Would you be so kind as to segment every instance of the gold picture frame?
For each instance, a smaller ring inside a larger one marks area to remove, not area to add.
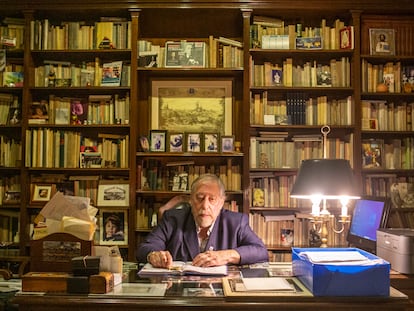
[[[232,109],[233,104],[232,95],[233,81],[230,79],[223,79],[219,80],[153,80],[151,87],[151,105],[150,109],[151,129],[193,133],[198,132],[217,132],[223,135],[232,135]]]
[[[54,193],[55,186],[52,184],[32,184],[31,189],[32,187],[31,202],[32,203],[45,203],[49,201]]]

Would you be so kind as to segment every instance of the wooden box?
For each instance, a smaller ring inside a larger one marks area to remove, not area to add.
[[[114,275],[110,272],[99,272],[101,273],[95,275],[91,275],[89,279],[89,292],[93,294],[102,294],[107,293],[113,290],[114,286]]]
[[[22,292],[67,292],[67,279],[69,275],[68,273],[60,272],[30,272],[23,275],[22,280]]]

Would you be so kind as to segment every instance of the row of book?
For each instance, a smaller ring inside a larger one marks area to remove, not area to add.
[[[368,173],[370,174],[365,174],[364,178],[363,189],[367,196],[389,197],[392,192],[391,189],[395,190],[395,184],[409,184],[414,185],[414,180],[413,176],[398,176],[394,173]],[[408,191],[405,191],[405,195],[404,193],[403,196],[407,195]],[[398,204],[394,204],[395,208]],[[408,189],[408,186],[404,188]],[[409,197],[412,197],[411,193]],[[409,192],[412,193],[412,191]]]
[[[226,164],[219,165],[215,164],[207,165],[197,165],[192,161],[185,161],[171,162],[164,164],[155,159],[150,159],[145,163],[137,165],[137,184],[138,190],[167,191],[171,191],[184,192],[189,191],[192,183],[198,176],[207,173],[215,174],[220,177],[227,191],[241,191],[241,175],[240,166],[237,164],[233,164],[231,159],[228,159]]]
[[[129,135],[99,134],[97,138],[90,138],[82,136],[81,132],[59,130],[46,128],[39,128],[37,129],[31,129],[26,131],[26,149],[25,166],[30,167],[61,168],[99,167],[116,168],[129,168]]]
[[[277,37],[282,36],[286,37],[286,44],[277,48],[288,49],[295,49],[297,40],[303,38],[318,38],[320,44],[316,45],[310,45],[304,47],[308,49],[324,49],[328,50],[337,49],[350,49],[354,48],[354,31],[353,26],[346,25],[344,21],[337,19],[329,26],[326,19],[321,19],[320,25],[317,27],[305,26],[301,23],[294,24],[275,17],[254,15],[250,30],[250,42],[251,48],[268,48],[267,46],[263,46],[263,37],[270,36]],[[302,44],[299,48],[303,48]]]
[[[322,96],[312,97],[305,93],[299,92],[285,94],[286,99],[272,99],[268,91],[264,91],[257,93],[251,94],[250,112],[250,123],[256,125],[287,125],[291,124],[298,125],[321,125],[325,124],[336,125],[353,125],[352,113],[354,105],[354,101],[352,95],[345,98],[330,98],[327,96]]]
[[[4,93],[0,93],[0,125],[16,125],[20,123],[20,119],[21,113],[20,109],[21,105],[19,97],[12,94]]]
[[[295,141],[286,141],[282,139],[278,141],[272,141],[266,138],[254,137],[250,137],[250,168],[299,168],[302,160],[313,158],[323,158],[323,147],[320,137],[299,138]],[[352,155],[353,137],[351,134],[348,141],[346,141],[339,138],[328,138],[326,144],[327,157],[331,158],[348,159],[352,163]]]
[[[410,131],[414,130],[414,116],[413,112],[414,108],[414,102],[410,103],[404,102],[395,103],[390,101],[382,100],[361,100],[362,114],[362,130],[387,131]]]
[[[189,41],[185,40],[177,41],[167,41],[163,46],[155,44],[148,40],[143,39],[138,41],[139,59],[139,67],[167,67],[216,68],[228,68],[243,67],[243,45],[241,41],[223,37],[215,37],[211,35],[203,41]]]
[[[412,66],[405,66],[400,63],[402,62],[389,62],[382,64],[370,63],[367,59],[362,59],[361,70],[362,75],[361,84],[361,88],[362,92],[377,92],[377,86],[384,83],[387,87],[387,91],[391,93],[399,93],[406,92],[410,93],[414,85],[414,71]]]
[[[102,125],[129,124],[130,102],[129,94],[126,94],[125,97],[121,97],[117,94],[113,95],[90,95],[86,98],[78,97],[59,97],[51,94],[48,100],[42,100],[38,102],[33,102],[31,106],[31,114],[28,119],[29,124],[50,124],[67,125],[71,124],[76,125]]]
[[[70,62],[49,60],[44,61],[44,65],[35,67],[35,87],[82,87],[101,86],[103,87],[130,86],[130,74],[131,69],[130,65],[122,61],[117,61],[102,63],[99,58],[95,58],[95,62],[86,62],[79,64],[74,64]]]
[[[82,49],[86,50],[93,49],[131,49],[131,30],[132,32],[131,22],[125,19],[116,17],[111,18],[102,17],[101,20],[94,23],[90,23],[77,21],[65,22],[58,24],[53,24],[47,19],[30,21],[30,46],[31,50],[73,50]]]
[[[350,64],[349,57],[342,57],[339,59],[332,59],[327,63],[320,63],[317,61],[303,63],[299,63],[295,64],[292,58],[287,58],[280,63],[273,63],[266,60],[263,64],[251,59],[251,85],[256,87],[265,86],[303,87],[351,87]]]
[[[290,197],[290,190],[293,185],[295,179],[295,175],[284,175],[276,176],[270,173],[269,174],[263,173],[253,173],[253,178],[250,179],[249,193],[248,194],[252,207],[275,208],[298,207],[300,203],[298,200]]]
[[[20,204],[21,182],[20,175],[12,175],[10,176],[3,176],[0,180],[0,205],[15,204]]]
[[[21,164],[22,150],[21,141],[9,137],[4,135],[0,135],[0,167],[17,167]]]
[[[409,137],[398,139],[392,139],[388,140],[380,139],[362,139],[362,168],[402,169],[414,169],[414,138]]]
[[[24,46],[24,38],[25,22],[23,18],[6,17],[2,19],[0,27],[0,31],[1,45],[8,49],[18,49],[23,50]]]

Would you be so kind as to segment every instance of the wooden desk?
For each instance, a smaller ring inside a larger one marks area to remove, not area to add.
[[[152,283],[167,282],[168,288],[164,297],[143,297],[138,295],[122,297],[109,294],[103,295],[90,295],[48,294],[41,295],[17,294],[12,302],[18,304],[21,311],[65,311],[71,309],[78,311],[100,310],[117,311],[121,310],[132,311],[136,310],[143,311],[165,310],[172,311],[208,310],[221,311],[234,311],[291,310],[300,311],[304,310],[361,311],[373,310],[378,311],[409,310],[410,304],[407,296],[392,288],[390,297],[335,297],[289,296],[255,297],[226,297],[219,295],[215,297],[185,296],[186,290],[207,284],[212,286],[219,291],[221,287],[221,278],[189,277],[173,277],[163,278],[157,278],[129,280],[133,282]]]
[[[414,311],[414,276],[413,274],[409,275],[401,274],[392,271],[390,277],[390,285],[402,292],[408,296],[411,303],[411,307],[408,310]]]

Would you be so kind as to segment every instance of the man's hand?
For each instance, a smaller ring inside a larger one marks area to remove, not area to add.
[[[147,259],[150,264],[155,267],[160,268],[170,268],[172,265],[172,257],[169,251],[153,251],[148,254]]]
[[[231,250],[209,251],[198,254],[194,259],[192,263],[194,266],[207,267],[224,265],[229,264],[238,264],[240,261],[240,255],[237,251],[230,249]]]

